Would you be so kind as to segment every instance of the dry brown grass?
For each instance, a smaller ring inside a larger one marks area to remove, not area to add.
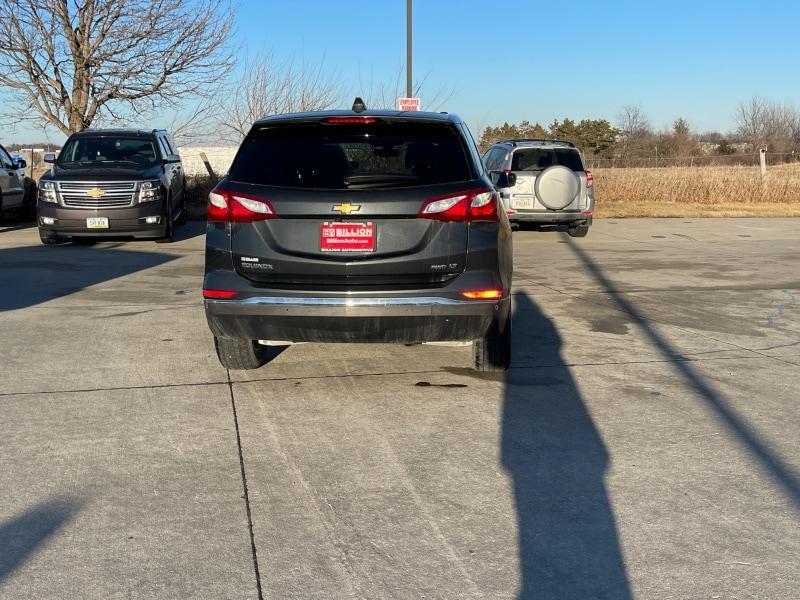
[[[800,216],[800,164],[769,166],[766,181],[763,185],[758,166],[720,166],[648,168],[599,168],[594,170],[597,198],[596,217],[777,217]]]

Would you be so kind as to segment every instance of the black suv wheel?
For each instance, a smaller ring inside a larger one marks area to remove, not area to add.
[[[168,199],[165,218],[166,223],[164,236],[155,240],[158,243],[171,243],[174,239],[174,232],[175,224],[172,217],[172,204],[171,199]]]

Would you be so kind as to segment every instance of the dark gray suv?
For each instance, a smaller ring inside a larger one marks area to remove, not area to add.
[[[410,344],[437,341],[473,341],[475,369],[486,371],[505,370],[510,361],[512,252],[511,227],[469,132],[458,116],[436,113],[361,110],[317,112],[270,117],[256,122],[240,147],[229,172],[209,196],[204,298],[207,318],[221,363],[229,369],[252,369],[264,363],[262,344],[280,342],[373,342]]]
[[[41,242],[45,244],[56,244],[68,238],[95,238],[125,236],[156,239],[163,242],[172,240],[175,226],[185,221],[184,198],[185,176],[182,170],[181,159],[170,136],[163,130],[110,129],[105,131],[88,129],[70,136],[56,159],[55,154],[45,154],[45,161],[53,164],[53,168],[40,179],[37,214]]]

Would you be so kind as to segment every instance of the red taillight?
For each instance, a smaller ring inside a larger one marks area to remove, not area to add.
[[[330,124],[353,124],[360,125],[373,124],[377,122],[377,119],[373,117],[331,117],[324,119],[323,123]]]
[[[478,299],[482,300],[493,299],[500,299],[503,295],[503,291],[499,289],[486,289],[484,290],[475,290],[465,291],[461,292],[461,295],[469,299]]]
[[[203,297],[210,299],[229,299],[235,297],[237,294],[237,292],[233,290],[229,290],[207,289],[203,288]]]
[[[418,213],[418,217],[453,222],[486,221],[491,221],[495,222],[499,220],[497,206],[497,194],[487,188],[480,188],[431,198],[425,202]]]
[[[276,218],[276,214],[271,204],[266,200],[255,195],[216,188],[209,193],[207,208],[207,220],[211,222],[251,222],[259,220]]]
[[[585,171],[587,183],[587,188],[591,188],[593,185],[593,175],[591,171],[587,169]]]

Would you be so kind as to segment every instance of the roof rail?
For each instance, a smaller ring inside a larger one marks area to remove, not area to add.
[[[563,144],[574,148],[575,144],[571,142],[564,140],[553,139],[537,138],[519,138],[513,139],[503,140],[497,143],[510,143],[515,146],[521,142],[529,142],[550,143],[554,143]]]

